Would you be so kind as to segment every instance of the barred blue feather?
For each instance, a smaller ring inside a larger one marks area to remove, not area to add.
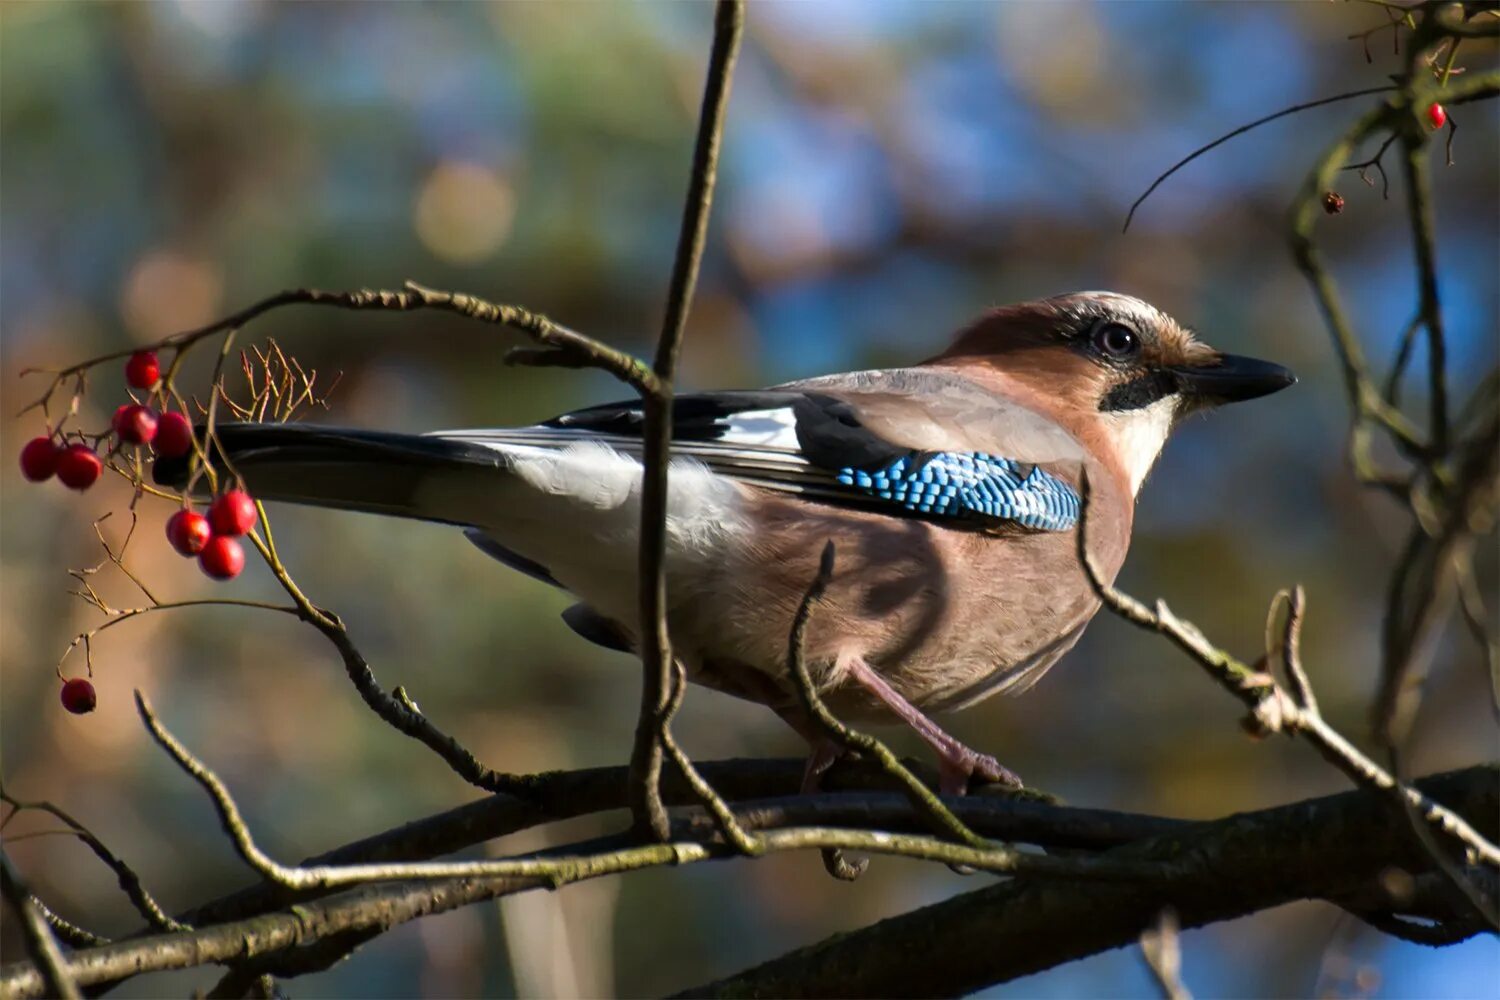
[[[946,452],[929,455],[907,454],[871,471],[847,467],[838,470],[838,482],[915,512],[940,517],[984,517],[1011,521],[1028,528],[1047,531],[1069,530],[1077,521],[1081,499],[1069,484],[1035,466],[1028,467],[1012,459],[983,453]]]

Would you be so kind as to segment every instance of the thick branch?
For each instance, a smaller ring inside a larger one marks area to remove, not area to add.
[[[608,767],[535,776],[525,799],[500,794],[421,819],[306,859],[303,866],[414,861],[450,854],[534,826],[627,807],[627,768]],[[807,825],[917,832],[925,829],[906,796],[893,793],[891,780],[872,762],[842,761],[823,777],[828,794],[809,796],[797,794],[805,764],[798,759],[717,761],[697,764],[698,771],[726,798],[736,803],[735,813],[742,824],[755,830]],[[1028,799],[978,794],[944,801],[973,830],[991,838],[1048,847],[1099,850],[1184,827],[1187,821],[1049,804]],[[315,892],[295,893],[264,883],[182,913],[183,922],[206,924],[237,920],[319,895]],[[671,806],[694,805],[697,797],[674,769],[666,770],[662,786],[664,801]]]
[[[1371,889],[1394,864],[1419,875],[1433,864],[1386,797],[1361,790],[1233,817],[1110,852],[1116,855],[1183,862],[1183,869],[1156,885],[1127,887],[1017,879],[890,919],[798,951],[730,977],[682,992],[681,997],[957,996],[1135,941],[1166,904],[1174,907],[1184,928],[1237,917],[1305,898],[1328,898]],[[1418,783],[1424,793],[1443,800],[1495,836],[1500,808],[1500,775],[1492,765],[1433,777]]]
[[[1419,876],[1431,865],[1384,799],[1367,792],[1350,792],[1176,830],[1108,852],[1105,856],[1120,863],[1160,866],[1161,878],[1129,887],[1095,882],[1019,879],[846,936],[693,994],[758,995],[952,995],[1132,941],[1167,901],[1177,909],[1187,927],[1309,897],[1343,897],[1366,890],[1389,865],[1401,865]],[[457,878],[400,882],[366,886],[267,915],[175,935],[156,935],[73,954],[67,969],[86,987],[141,973],[243,959],[343,935],[356,935],[542,884],[532,879]],[[1425,779],[1420,786],[1493,833],[1500,810],[1500,774],[1490,766]],[[29,962],[0,969],[0,992],[20,998],[38,995],[41,979]],[[705,859],[736,857],[732,850],[721,845],[694,847]]]

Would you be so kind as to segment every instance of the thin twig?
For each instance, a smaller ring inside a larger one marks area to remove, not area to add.
[[[521,307],[494,303],[470,294],[436,290],[408,280],[402,290],[366,289],[351,291],[326,291],[308,288],[284,290],[212,323],[163,338],[152,346],[156,349],[185,349],[206,338],[240,328],[267,313],[292,305],[310,305],[355,311],[408,312],[425,310],[448,312],[485,324],[508,327],[523,333],[542,346],[568,354],[579,366],[603,369],[643,393],[654,391],[656,379],[646,363]],[[99,364],[127,357],[141,348],[134,347],[102,354],[60,369],[30,368],[21,373],[51,374],[52,380],[44,394],[18,412],[23,413],[35,408],[45,409],[52,397],[68,379],[79,379]]]
[[[260,553],[283,590],[292,598],[300,617],[314,626],[334,647],[343,661],[347,675],[366,704],[386,723],[405,735],[421,742],[440,756],[456,774],[477,787],[494,792],[506,792],[524,796],[530,787],[528,779],[496,770],[485,765],[456,739],[441,730],[420,713],[409,698],[398,699],[387,693],[377,680],[371,667],[354,643],[341,619],[331,612],[313,605],[293,580],[279,557],[256,531],[247,537]]]
[[[1500,713],[1500,639],[1493,630],[1495,621],[1488,612],[1476,578],[1471,553],[1455,569],[1462,611],[1466,625],[1484,654],[1492,705],[1495,712]]]
[[[744,23],[744,0],[719,0],[685,205],[653,371],[653,391],[643,394],[644,417],[639,545],[640,653],[644,672],[640,708],[631,759],[633,793],[631,807],[637,830],[663,841],[668,834],[668,820],[659,792],[663,748],[672,712],[668,708],[674,660],[666,620],[665,546],[674,380],[677,360],[703,254],[731,79]]]
[[[847,989],[887,996],[924,982],[923,995],[947,983],[952,996],[979,988],[991,969],[1010,970],[1042,962],[1042,967],[1132,942],[1168,897],[1177,905],[1185,926],[1195,926],[1314,896],[1338,897],[1369,883],[1390,864],[1420,865],[1426,858],[1393,832],[1382,802],[1359,790],[1168,830],[1120,850],[1117,856],[1160,865],[1157,879],[1117,886],[1071,880],[1013,879],[940,907],[957,906],[953,921],[927,910],[894,918],[898,922],[925,924],[937,940],[902,933],[873,942],[857,940],[865,930],[821,945],[835,950],[845,942],[865,959],[833,971]],[[369,885],[261,915],[235,919],[186,934],[143,937],[73,956],[70,965],[82,985],[103,987],[138,974],[244,958],[247,946],[268,959],[329,938],[383,931],[421,917],[549,884],[539,880],[460,878]],[[1480,822],[1494,824],[1496,776],[1494,768],[1472,768],[1422,780],[1432,794],[1460,804]],[[40,984],[31,962],[0,968],[0,993],[22,999],[40,994]],[[949,956],[956,936],[972,963],[913,962],[910,957],[924,939]],[[993,946],[1024,929],[1048,943],[1037,950]],[[713,858],[735,858],[733,849],[708,846]],[[785,984],[762,990],[760,995],[790,995]],[[786,762],[785,781],[793,781],[796,765]],[[803,983],[830,982],[809,977],[803,966]],[[970,985],[952,990],[961,978]]]
[[[538,856],[487,861],[288,866],[274,860],[257,846],[238,808],[221,779],[163,727],[140,692],[136,693],[137,709],[154,740],[209,794],[224,830],[241,859],[269,881],[288,890],[329,889],[408,879],[478,878],[540,878],[555,887],[585,878],[668,865],[683,865],[723,856],[724,849],[709,841],[676,840],[642,845],[610,841],[609,848],[596,853],[560,851]],[[1135,881],[1160,877],[1160,866],[1107,859],[1024,854],[1010,850],[945,842],[929,836],[817,827],[772,830],[759,837],[764,853],[830,847],[843,848],[965,865],[998,873]]]
[[[1418,314],[1427,333],[1428,389],[1430,411],[1429,426],[1430,447],[1435,454],[1445,454],[1448,448],[1449,423],[1444,322],[1437,281],[1435,225],[1431,200],[1430,181],[1425,153],[1426,138],[1413,129],[1403,131],[1403,166],[1407,191],[1407,202],[1418,274],[1419,305]]]
[[[1239,127],[1205,145],[1200,147],[1182,159],[1156,178],[1150,186],[1132,203],[1121,231],[1128,230],[1139,207],[1169,178],[1178,171],[1201,156],[1223,144],[1264,124],[1306,110],[1359,97],[1391,91],[1396,87],[1389,85],[1378,87],[1361,89],[1291,106],[1280,110]]]
[[[628,770],[624,767],[603,767],[571,772],[554,772],[532,776],[532,792],[526,799],[500,794],[419,819],[304,860],[302,866],[430,859],[545,824],[627,808]],[[694,765],[707,783],[734,802],[734,819],[743,829],[754,831],[804,826],[835,827],[921,833],[932,826],[896,788],[891,777],[874,762],[845,758],[823,776],[824,792],[806,795],[800,791],[805,762],[796,759],[711,761]],[[1188,821],[1056,805],[1024,798],[978,795],[952,798],[946,803],[972,830],[992,839],[1072,851],[1100,851],[1132,841],[1188,828]],[[263,884],[193,908],[180,919],[204,925],[248,917],[312,894],[288,895]],[[669,806],[685,806],[701,802],[703,797],[671,768],[664,772],[663,796]]]
[[[1153,610],[1102,580],[1087,549],[1090,490],[1086,475],[1081,482],[1082,502],[1077,537],[1077,556],[1096,595],[1116,615],[1144,629],[1166,636],[1198,662],[1209,675],[1250,709],[1249,724],[1265,733],[1281,732],[1303,735],[1319,752],[1357,784],[1381,790],[1416,810],[1424,821],[1461,844],[1481,863],[1500,868],[1500,850],[1457,814],[1397,780],[1331,727],[1314,708],[1298,703],[1268,674],[1251,668],[1211,642],[1195,626],[1176,617],[1160,599]]]
[[[832,739],[850,751],[867,753],[876,759],[887,772],[897,779],[915,807],[931,821],[935,828],[962,843],[978,847],[995,845],[974,832],[955,815],[932,790],[906,768],[892,751],[873,736],[850,728],[835,717],[821,701],[805,663],[804,646],[805,633],[813,610],[822,596],[834,572],[836,555],[834,543],[830,539],[821,553],[818,571],[800,603],[793,620],[788,643],[787,661],[803,710]]]
[[[0,800],[14,808],[13,817],[24,811],[30,810],[46,812],[68,826],[67,834],[83,842],[115,875],[122,890],[135,908],[153,929],[161,931],[178,931],[190,929],[187,925],[168,916],[144,886],[138,874],[111,850],[90,830],[52,802],[28,802],[15,799],[0,785]]]
[[[13,867],[9,857],[0,850],[0,891],[13,908],[19,920],[26,949],[39,972],[40,984],[47,995],[65,1000],[76,1000],[80,996],[77,984],[72,977],[50,926],[37,909],[31,892]]]

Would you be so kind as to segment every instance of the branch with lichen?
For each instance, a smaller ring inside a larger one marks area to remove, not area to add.
[[[1405,807],[1413,808],[1432,828],[1457,842],[1473,862],[1500,868],[1500,848],[1473,828],[1466,820],[1396,778],[1360,751],[1324,720],[1300,657],[1300,633],[1304,602],[1301,587],[1275,595],[1268,616],[1268,646],[1260,666],[1251,667],[1211,642],[1195,625],[1177,617],[1162,599],[1152,609],[1103,580],[1086,548],[1090,490],[1086,476],[1081,487],[1082,499],[1076,551],[1093,590],[1107,609],[1135,626],[1164,635],[1197,662],[1222,687],[1239,699],[1249,711],[1243,725],[1255,736],[1280,733],[1305,737],[1326,759],[1357,784],[1388,794]],[[1265,667],[1279,661],[1288,679],[1285,687]],[[1279,619],[1283,622],[1279,634],[1274,624]]]

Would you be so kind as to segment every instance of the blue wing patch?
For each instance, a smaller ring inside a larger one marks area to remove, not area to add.
[[[939,517],[982,517],[1007,520],[1029,528],[1048,531],[1068,530],[1077,523],[1081,499],[1069,484],[1037,467],[990,454],[945,452],[925,455],[907,454],[871,471],[844,466],[837,474],[838,482],[912,511]]]

